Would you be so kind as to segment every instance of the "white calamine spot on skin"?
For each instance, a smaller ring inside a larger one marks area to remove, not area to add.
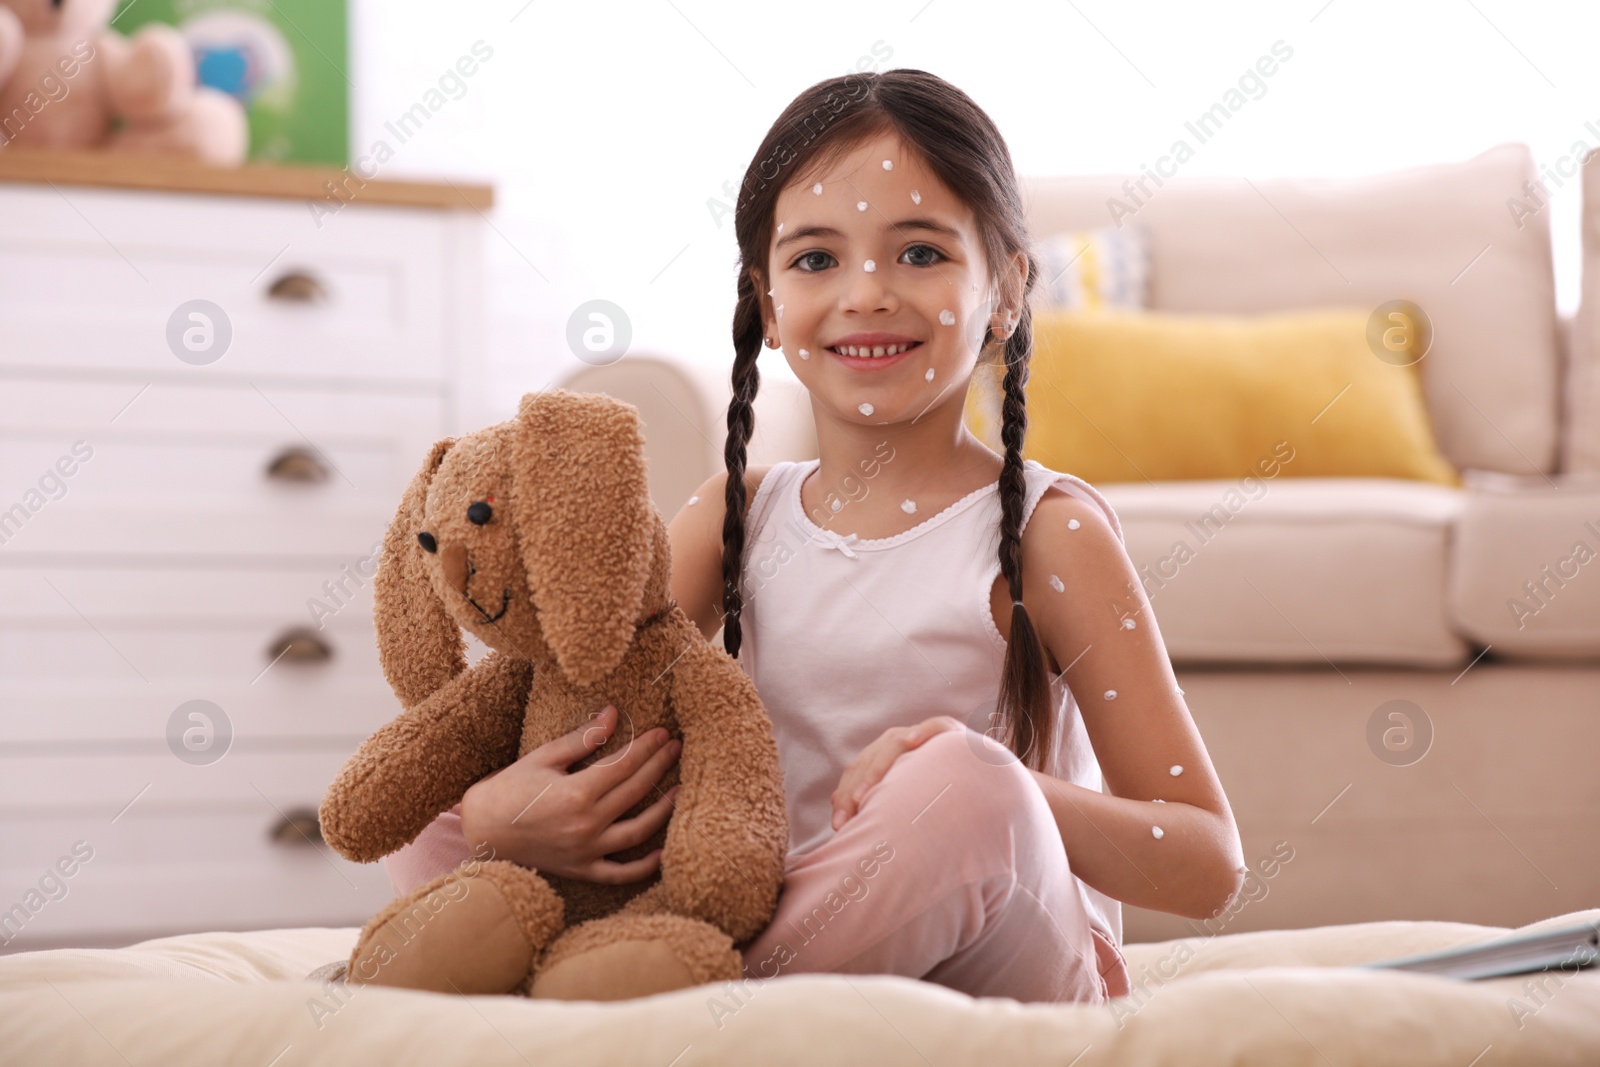
[[[1165,803],[1164,799],[1157,798],[1152,801],[1155,803]]]
[[[953,312],[947,309],[940,311],[939,317],[939,321],[942,325],[949,326],[954,325],[956,320]]]
[[[777,233],[781,235],[786,224],[780,222],[777,226]]]
[[[925,380],[931,382],[935,375],[934,369],[930,367],[927,370],[925,374]]]
[[[903,511],[908,514],[914,514],[917,509],[917,504],[912,500],[908,499],[903,501],[900,506]]]
[[[1184,690],[1180,687],[1175,687],[1177,692],[1180,694],[1184,694]]]
[[[1112,689],[1105,691],[1103,699],[1110,700],[1115,700],[1118,694],[1116,690]]]
[[[1124,629],[1130,630],[1136,628],[1137,624],[1136,620],[1129,618],[1125,618],[1122,624]]]
[[[1152,834],[1155,839],[1160,839],[1164,836],[1164,832],[1160,826],[1152,826]]]
[[[867,272],[874,272],[876,269],[875,261],[869,259],[864,262],[864,270]]]
[[[869,403],[863,403],[859,405],[858,410],[864,415],[870,416],[874,411],[873,406]]]
[[[912,200],[914,204],[920,205],[921,199],[920,191],[912,190],[910,194]]]
[[[774,295],[774,289],[769,289],[766,294],[770,297]]]
[[[889,171],[893,169],[893,164],[892,160],[886,159],[882,161],[882,167],[885,171]]]
[[[1169,774],[1175,777],[1181,775],[1183,768],[1181,765],[1173,765],[1169,770]]]
[[[842,501],[835,499],[830,503],[831,510],[836,512],[842,509]]]
[[[803,348],[798,350],[799,358],[804,359],[809,359],[810,357],[809,351]]]
[[[1069,520],[1068,525],[1069,530],[1076,530],[1080,528],[1081,524],[1077,519],[1074,518]]]
[[[867,210],[868,204],[866,201],[858,201],[856,205],[858,211],[862,211],[863,212]]]
[[[1050,585],[1055,592],[1064,592],[1064,585],[1057,575],[1052,574],[1049,579]]]
[[[819,182],[812,187],[813,194],[821,196],[823,190],[823,184]]]
[[[687,505],[692,506],[698,503],[699,499],[698,495],[694,495],[688,500]]]
[[[776,308],[776,316],[780,318],[782,317],[784,309],[784,304],[779,304]]]

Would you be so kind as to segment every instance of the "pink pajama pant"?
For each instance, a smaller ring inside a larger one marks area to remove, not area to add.
[[[923,979],[975,996],[1000,996],[1028,1002],[1101,1002],[1129,991],[1128,968],[1115,941],[1089,922],[1052,813],[1038,784],[1018,762],[977,758],[972,731],[946,731],[902,756],[863,797],[860,810],[837,831],[803,852],[789,853],[777,910],[768,927],[742,948],[748,980],[798,973],[888,974]],[[412,843],[384,861],[398,894],[452,869],[469,856],[457,810],[443,814]]]

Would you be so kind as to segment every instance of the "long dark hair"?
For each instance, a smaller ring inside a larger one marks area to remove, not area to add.
[[[1023,252],[1029,265],[1024,290],[1014,296],[1017,323],[1004,344],[1002,430],[1004,465],[998,482],[1002,512],[998,561],[1013,603],[998,709],[1004,725],[1004,743],[1029,766],[1040,771],[1054,746],[1054,727],[1044,650],[1022,600],[1021,525],[1026,488],[1022,450],[1027,420],[1023,393],[1032,351],[1031,318],[1026,299],[1040,269],[1029,242],[1021,199],[1007,146],[990,118],[964,93],[938,76],[914,68],[851,74],[817,83],[800,94],[771,127],[745,174],[734,216],[740,259],[732,332],[735,351],[724,457],[727,473],[723,535],[724,649],[736,657],[742,641],[740,577],[743,570],[746,449],[754,426],[753,405],[759,385],[757,362],[764,338],[761,291],[751,269],[765,272],[778,194],[795,177],[832,163],[869,138],[890,131],[921,154],[929,169],[975,213],[991,272]],[[980,352],[995,339],[986,325]]]

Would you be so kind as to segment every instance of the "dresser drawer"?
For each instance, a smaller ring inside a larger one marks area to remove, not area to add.
[[[195,381],[97,379],[67,372],[12,371],[0,364],[0,429],[57,430],[67,444],[75,434],[97,442],[97,431],[179,432],[206,435],[253,434],[289,444],[339,435],[356,438],[382,437],[402,443],[418,465],[434,440],[460,431],[450,424],[443,386],[433,383],[387,388],[294,387],[279,383],[215,383]]]
[[[294,502],[305,506],[273,505],[247,508],[208,500],[189,500],[176,505],[155,500],[127,502],[74,501],[70,495],[27,515],[0,503],[0,548],[10,560],[55,559],[65,555],[117,556],[131,564],[147,560],[240,564],[288,560],[335,562],[362,552],[383,534],[392,515],[372,501]]]
[[[165,744],[112,746],[81,753],[32,751],[18,758],[9,751],[0,756],[0,816],[58,813],[92,814],[108,821],[126,806],[171,812],[228,808],[248,810],[264,820],[275,808],[316,807],[342,765],[358,746],[348,743],[306,744],[293,749],[275,749],[240,738],[211,764],[186,763],[165,749]]]
[[[157,192],[10,185],[0,188],[0,280],[0,361],[13,365],[112,368],[143,372],[413,380],[439,378],[454,370],[449,287],[456,250],[448,214],[358,203],[331,217],[317,219],[303,202],[245,198],[193,197]],[[179,311],[196,299],[222,309],[208,324]]]
[[[282,828],[284,814],[307,810],[307,805],[257,797],[254,804],[179,811],[159,806],[148,793],[112,823],[113,811],[0,816],[0,952],[22,951],[61,942],[116,944],[175,932],[362,925],[393,896],[382,864],[353,865],[329,849]],[[51,896],[38,890],[48,871],[57,875],[45,885]],[[14,910],[26,900],[37,910]]]
[[[259,570],[82,567],[0,568],[0,602],[7,606],[0,622],[0,745],[26,745],[38,753],[54,744],[86,746],[137,743],[156,748],[165,743],[169,722],[180,705],[199,698],[216,704],[234,737],[343,745],[350,748],[401,710],[379,665],[372,616],[372,585],[378,545],[371,543],[362,555],[327,569]]]
[[[146,626],[259,624],[265,628],[299,625],[338,627],[360,626],[370,630],[373,603],[372,586],[379,544],[376,538],[358,554],[341,563],[328,566],[248,569],[185,567],[122,568],[81,563],[56,567],[0,567],[0,625],[23,628],[75,624],[87,628],[86,619],[99,626]]]

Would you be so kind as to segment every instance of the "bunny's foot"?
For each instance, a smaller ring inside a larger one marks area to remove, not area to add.
[[[742,974],[743,960],[728,934],[703,921],[672,914],[618,914],[588,921],[568,930],[551,943],[525,988],[528,996],[547,999],[615,1001],[639,997],[710,983],[737,980]]]
[[[535,961],[564,925],[564,902],[540,875],[505,861],[468,861],[455,871],[427,883],[385,906],[364,928],[350,960],[347,982],[467,994],[507,994],[522,988]]]

